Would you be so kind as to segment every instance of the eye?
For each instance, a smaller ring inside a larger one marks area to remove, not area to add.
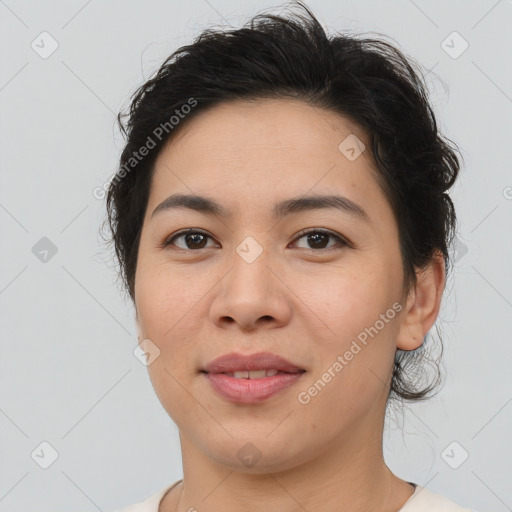
[[[305,230],[301,232],[299,237],[295,239],[295,242],[302,239],[306,239],[306,243],[312,245],[312,248],[308,247],[303,247],[303,248],[315,251],[323,249],[330,249],[333,247],[325,247],[325,243],[327,243],[329,238],[330,237],[334,239],[342,246],[349,246],[350,244],[344,239],[340,236],[330,231],[325,230],[321,229],[313,229],[309,230]]]
[[[166,239],[160,246],[163,248],[174,245],[183,250],[196,250],[208,248],[206,244],[207,239],[213,239],[210,235],[200,230],[190,228],[179,232]],[[301,231],[293,243],[303,239],[313,247],[301,247],[316,252],[324,248],[329,250],[334,247],[325,246],[330,238],[334,239],[341,247],[350,246],[350,243],[340,236],[330,231],[322,229],[311,229]],[[183,245],[181,247],[175,244],[175,241],[183,238]]]
[[[180,249],[185,249],[183,250],[192,249],[202,249],[206,248],[205,243],[206,239],[211,238],[209,235],[202,231],[196,230],[191,228],[184,231],[179,232],[167,239],[163,242],[162,247],[166,247],[170,245],[174,245],[175,241],[181,238],[183,238],[185,246],[183,247],[177,247]]]

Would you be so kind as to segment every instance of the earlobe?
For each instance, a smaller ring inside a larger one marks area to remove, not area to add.
[[[418,348],[422,345],[424,338],[435,322],[439,312],[443,293],[445,285],[445,265],[444,258],[441,252],[437,252],[425,270],[417,271],[417,284],[410,292],[408,296],[402,322],[397,339],[397,348],[406,351],[414,350]]]

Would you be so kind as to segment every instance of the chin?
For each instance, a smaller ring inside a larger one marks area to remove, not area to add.
[[[246,431],[238,437],[234,434],[227,442],[225,438],[219,439],[215,446],[210,443],[203,448],[211,460],[233,471],[252,474],[274,473],[288,470],[307,462],[311,456],[310,451],[296,442],[300,437],[299,435],[295,440],[289,435],[285,437],[292,442],[286,443],[284,436],[280,436],[275,433],[268,435],[271,430],[267,430],[261,435],[248,436]],[[269,438],[275,435],[274,439]]]

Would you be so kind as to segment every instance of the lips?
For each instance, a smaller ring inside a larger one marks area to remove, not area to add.
[[[289,361],[278,355],[266,352],[261,352],[256,354],[246,355],[235,353],[225,354],[211,361],[204,369],[205,372],[211,374],[242,372],[252,372],[262,370],[276,370],[279,372],[292,373],[290,374],[304,372],[305,370],[293,364]]]
[[[248,355],[233,353],[224,355],[217,358],[207,365],[202,372],[214,391],[225,400],[234,404],[259,404],[282,392],[299,381],[306,370],[300,368],[284,358],[267,352]]]

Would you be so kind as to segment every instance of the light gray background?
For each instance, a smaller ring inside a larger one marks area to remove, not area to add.
[[[157,400],[144,367],[133,354],[137,341],[131,304],[125,302],[115,282],[114,265],[98,234],[105,204],[93,196],[93,189],[103,184],[113,173],[123,143],[114,124],[115,114],[165,57],[211,25],[236,26],[273,3],[242,0],[138,1],[60,1],[48,2],[0,0],[1,65],[0,70],[0,134],[1,156],[0,220],[3,247],[0,258],[1,357],[0,382],[0,511],[109,511],[142,500],[182,476],[178,431]],[[453,196],[459,218],[457,267],[448,286],[438,323],[444,332],[446,383],[439,396],[426,404],[409,406],[403,417],[389,421],[385,434],[385,456],[396,475],[421,484],[479,512],[512,510],[511,466],[512,368],[512,241],[512,174],[510,161],[512,100],[511,45],[512,1],[323,1],[307,2],[328,29],[383,33],[393,37],[403,50],[433,72],[427,75],[437,116],[445,134],[457,142],[466,160]],[[44,60],[30,45],[46,30],[60,45],[53,54]],[[42,263],[31,250],[43,236],[57,246],[57,253]],[[451,57],[441,44],[455,30],[470,44],[458,58],[452,58],[464,41],[450,37]],[[47,470],[39,466],[52,452],[43,442],[49,443],[59,456]],[[465,449],[470,457],[456,469],[449,467],[463,458]],[[434,73],[447,84],[445,90]]]

